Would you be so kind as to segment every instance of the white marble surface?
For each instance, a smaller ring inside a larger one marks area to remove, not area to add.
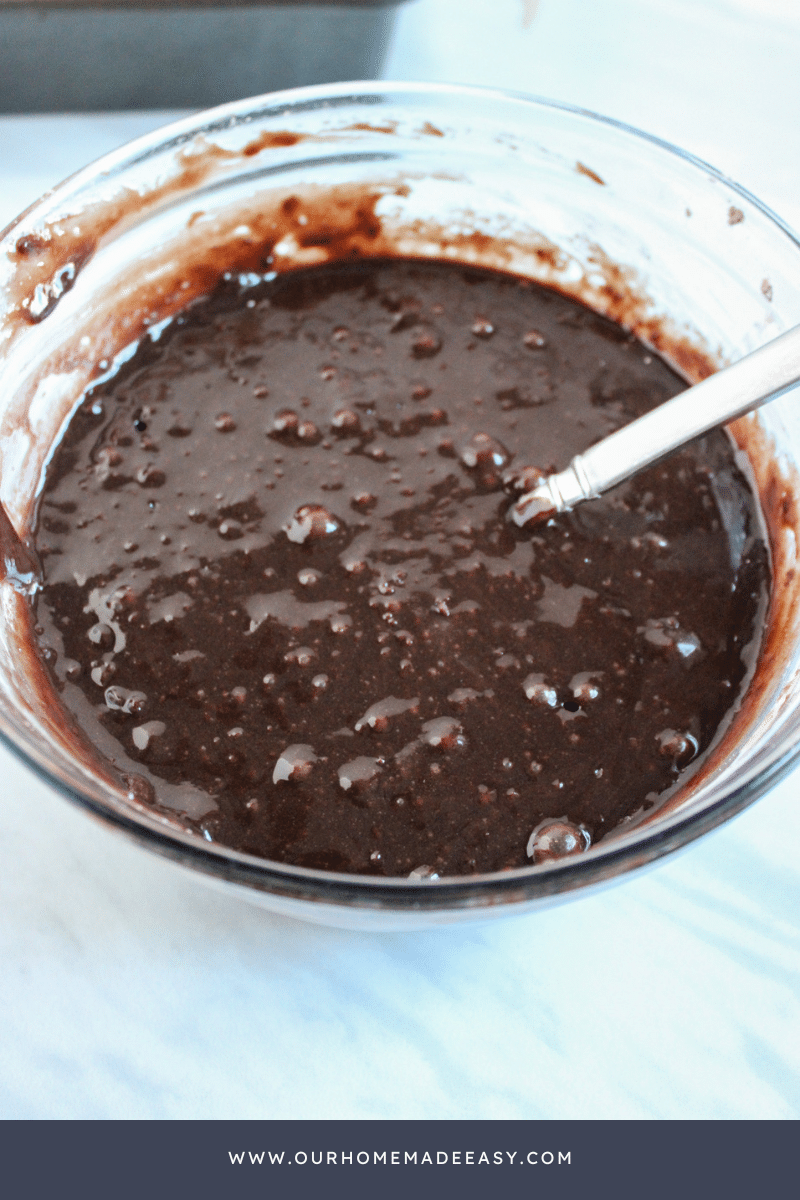
[[[800,775],[788,779],[747,813],[656,870],[605,893],[544,913],[478,927],[413,934],[363,935],[307,927],[220,896],[118,838],[54,795],[9,754],[0,749],[0,1118],[391,1118],[797,1118],[800,1114],[800,868],[796,853]],[[419,0],[402,11],[386,76],[468,81],[549,95],[608,113],[679,143],[729,172],[800,228],[797,165],[800,159],[800,9],[790,0],[543,0],[526,28],[522,0]],[[50,184],[103,151],[162,122],[164,113],[119,116],[0,119],[0,225]]]

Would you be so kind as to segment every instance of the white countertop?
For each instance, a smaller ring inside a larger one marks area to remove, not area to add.
[[[12,756],[0,748],[0,1118],[797,1118],[800,1114],[800,865],[797,852],[799,774],[792,776],[740,817],[663,865],[614,889],[549,911],[481,926],[410,934],[358,934],[305,926],[222,896],[112,834],[57,797]],[[549,96],[604,112],[674,141],[714,163],[800,228],[800,10],[792,0],[541,0],[531,24],[522,26],[523,0],[421,0],[402,9],[385,76],[492,84]],[[167,113],[76,117],[0,117],[0,225],[52,183],[106,150],[165,121]]]

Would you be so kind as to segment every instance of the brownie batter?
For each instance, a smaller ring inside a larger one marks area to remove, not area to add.
[[[537,469],[561,469],[577,452],[686,385],[625,331],[563,296],[514,277],[445,263],[396,260],[307,268],[268,281],[231,280],[144,341],[125,365],[86,394],[51,462],[40,507],[37,547],[45,573],[37,610],[39,639],[66,706],[105,756],[115,761],[135,799],[188,814],[187,823],[206,838],[265,858],[329,870],[420,878],[501,870],[577,853],[660,802],[698,762],[736,706],[753,667],[768,597],[769,565],[756,504],[724,432],[710,434],[603,497],[534,529],[517,530],[506,512]]]

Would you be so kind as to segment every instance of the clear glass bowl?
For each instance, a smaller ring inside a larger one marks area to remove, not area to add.
[[[762,204],[702,162],[656,139],[590,113],[532,98],[462,87],[368,83],[313,87],[236,102],[170,126],[101,159],[44,197],[5,231],[0,248],[0,497],[19,532],[28,531],[48,454],[85,386],[137,337],[208,286],[210,268],[276,194],[312,188],[318,197],[343,186],[377,192],[384,233],[398,252],[510,269],[564,290],[632,328],[691,379],[760,345],[800,321],[800,243]],[[81,751],[80,734],[53,717],[46,677],[26,648],[27,603],[7,579],[0,586],[0,732],[8,744],[62,793],[140,844],[251,900],[296,917],[355,928],[400,929],[525,911],[611,881],[685,845],[751,803],[790,769],[800,753],[800,582],[795,578],[800,414],[787,396],[733,427],[761,494],[773,552],[775,595],[761,661],[745,702],[704,767],[673,801],[577,858],[495,874],[426,882],[346,875],[268,862],[203,841],[134,804]],[[299,261],[297,247],[284,245],[285,262]]]

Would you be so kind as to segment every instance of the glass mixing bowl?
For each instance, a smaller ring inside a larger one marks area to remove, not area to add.
[[[382,231],[362,235],[359,252],[433,256],[506,269],[559,288],[631,328],[691,379],[747,352],[800,321],[800,243],[762,204],[705,164],[658,140],[596,115],[546,101],[463,87],[371,83],[317,86],[240,101],[181,121],[110,154],[46,195],[5,231],[0,248],[0,498],[20,534],[29,531],[47,457],[87,384],[103,376],[137,339],[211,286],[223,270],[241,271],[258,222],[281,198],[299,190],[316,199],[336,226],[336,195],[369,194]],[[356,928],[401,929],[525,911],[614,880],[692,841],[754,801],[792,767],[800,752],[800,582],[795,578],[800,414],[788,395],[732,427],[762,499],[773,557],[774,597],[759,666],[740,710],[699,772],[675,798],[576,858],[489,875],[418,881],[337,874],[260,860],[202,840],[138,804],[85,751],[80,734],[55,712],[47,674],[29,651],[27,599],[10,575],[0,586],[0,732],[8,744],[63,794],[122,833],[202,877],[269,908],[301,918]],[[271,270],[316,260],[291,237],[275,247]]]

